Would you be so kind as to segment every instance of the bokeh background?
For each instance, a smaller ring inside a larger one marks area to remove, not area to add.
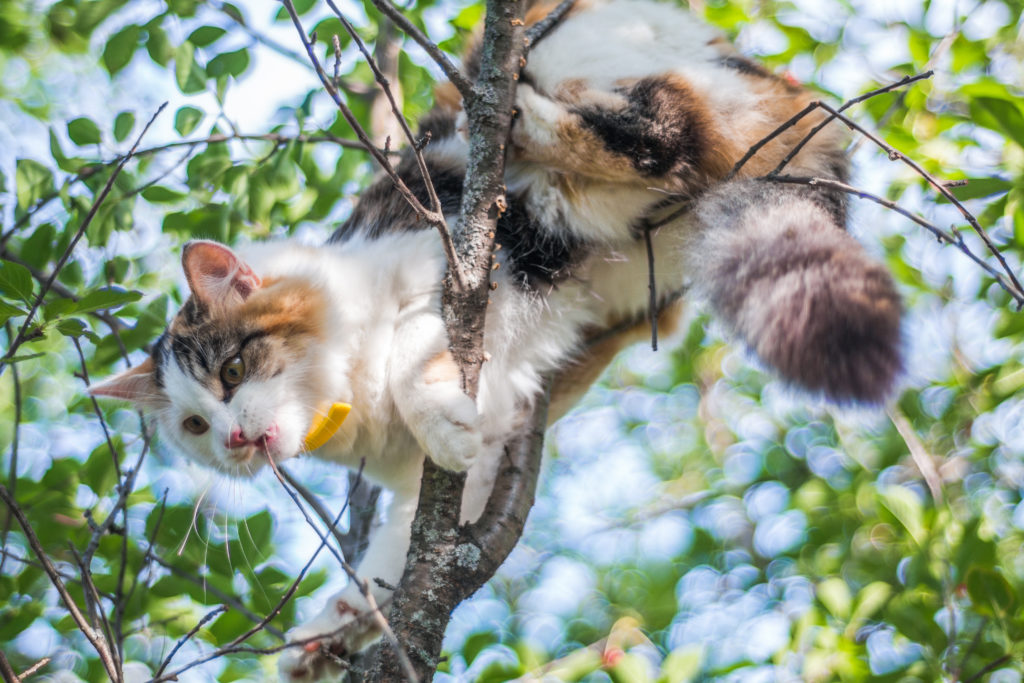
[[[1020,681],[1024,670],[1024,402],[1024,319],[1009,295],[968,258],[892,211],[852,198],[851,230],[897,277],[907,308],[903,391],[886,410],[837,409],[791,391],[764,373],[694,304],[678,336],[625,352],[575,410],[550,430],[539,496],[523,539],[494,580],[455,612],[438,680],[733,681]],[[320,87],[278,3],[186,0],[0,0],[0,317],[8,344],[115,166],[162,101],[170,102],[116,182],[41,310],[39,333],[0,369],[0,471],[56,566],[72,580],[92,534],[85,512],[101,523],[116,501],[118,481],[138,469],[125,514],[97,547],[90,566],[104,611],[120,614],[128,681],[149,680],[179,639],[216,605],[231,604],[175,654],[170,671],[231,641],[271,609],[319,542],[272,474],[244,483],[209,474],[142,437],[138,415],[122,406],[103,405],[110,438],[84,392],[82,363],[92,379],[139,361],[184,293],[176,249],[192,236],[237,241],[287,236],[317,244],[344,218],[374,171],[366,154],[329,140],[353,137]],[[751,55],[837,102],[930,68],[934,77],[856,106],[849,114],[944,181],[971,179],[956,189],[1018,273],[1024,251],[1024,41],[1020,0],[804,0],[689,4]],[[37,680],[103,681],[103,668],[43,574],[18,526],[0,509],[0,648],[18,672],[49,656]],[[870,143],[851,136],[857,187],[895,201],[944,228],[956,226],[975,254],[986,251],[952,206]],[[405,113],[413,121],[429,108],[438,72],[420,49],[378,22],[371,5],[339,3],[368,41],[400,45],[396,64]],[[324,6],[304,0],[295,3],[323,50],[341,33],[341,73],[350,105],[367,127],[384,136],[369,70]],[[413,0],[403,10],[445,48],[457,53],[482,15],[482,5],[448,0]],[[329,553],[322,553],[272,626],[279,633],[315,611],[346,580]],[[240,653],[214,659],[181,675],[187,681],[275,680],[274,657]],[[290,471],[336,513],[345,499],[349,478],[340,470],[309,460],[290,464]],[[281,638],[265,629],[249,643],[272,649]]]

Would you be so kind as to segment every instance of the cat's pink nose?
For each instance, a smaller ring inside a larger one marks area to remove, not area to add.
[[[229,448],[235,448],[245,446],[253,443],[245,437],[240,427],[236,427],[231,430],[226,446]]]

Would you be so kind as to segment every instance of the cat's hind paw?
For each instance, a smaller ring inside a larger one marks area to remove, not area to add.
[[[286,649],[278,661],[280,679],[288,683],[309,683],[320,680],[336,680],[347,667],[347,657],[365,648],[380,636],[380,629],[374,614],[360,594],[335,597],[323,612],[309,622],[288,632],[288,642],[295,645]]]

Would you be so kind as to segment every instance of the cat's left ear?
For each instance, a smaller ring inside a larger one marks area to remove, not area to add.
[[[261,279],[250,267],[229,248],[216,242],[204,240],[195,240],[187,243],[183,248],[182,259],[183,268],[192,294],[204,305],[227,306],[237,305],[244,301],[262,284]]]
[[[108,397],[128,401],[140,406],[152,405],[159,402],[162,396],[155,382],[154,365],[152,358],[148,358],[143,362],[125,371],[112,376],[100,382],[90,385],[87,390],[90,395],[96,397]]]

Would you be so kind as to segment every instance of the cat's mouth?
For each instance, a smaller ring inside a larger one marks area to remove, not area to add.
[[[268,438],[264,436],[251,443],[228,449],[228,458],[234,465],[246,465],[258,458],[260,460],[273,458],[272,446],[269,442]]]

